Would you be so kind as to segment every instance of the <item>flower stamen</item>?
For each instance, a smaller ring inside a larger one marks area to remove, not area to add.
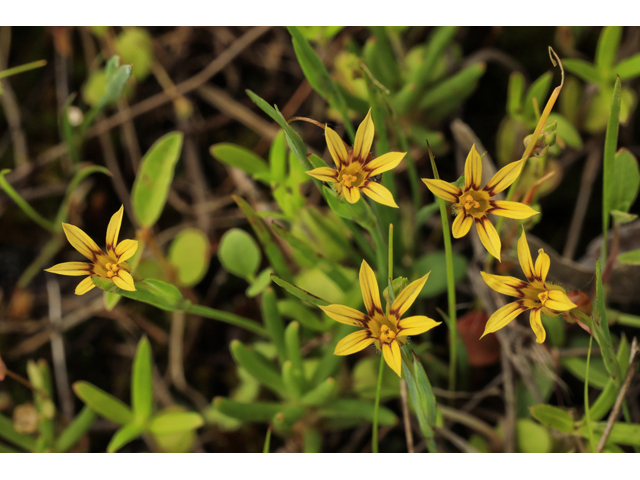
[[[344,186],[348,187],[352,187],[354,183],[358,180],[357,176],[353,175],[346,174],[342,176]]]
[[[544,306],[546,302],[549,298],[549,292],[545,290],[545,291],[542,292],[538,294],[538,298],[541,304]]]

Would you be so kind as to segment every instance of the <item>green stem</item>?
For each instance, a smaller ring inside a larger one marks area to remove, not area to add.
[[[456,308],[455,285],[451,236],[449,225],[448,214],[444,200],[438,197],[437,200],[439,205],[443,230],[443,235],[445,250],[447,285],[448,309],[449,344],[450,352],[449,375],[449,391],[455,391],[456,383],[457,342],[456,317]],[[428,144],[427,144],[432,167],[435,179],[439,179],[439,175],[437,169],[434,156]]]
[[[378,442],[378,420],[381,391],[383,373],[384,363],[384,356],[381,352],[380,357],[380,362],[378,380],[376,391],[372,432],[372,453],[379,453]]]
[[[591,423],[589,407],[588,390],[588,384],[589,372],[590,358],[593,338],[594,337],[590,336],[585,375],[584,395],[585,411],[585,417],[589,434],[589,440],[590,444],[591,452],[595,452],[594,446],[595,446],[592,427]]]
[[[0,79],[8,77],[14,75],[37,68],[43,67],[47,64],[46,60],[39,60],[25,64],[8,69],[0,71]]]
[[[9,169],[0,170],[0,186],[5,192],[18,206],[27,216],[45,230],[52,232],[55,230],[53,223],[42,216],[31,207],[7,181],[5,177],[10,171]]]
[[[189,305],[189,307],[184,310],[185,312],[216,320],[245,329],[269,339],[271,338],[267,330],[256,322],[231,313],[199,305]]]

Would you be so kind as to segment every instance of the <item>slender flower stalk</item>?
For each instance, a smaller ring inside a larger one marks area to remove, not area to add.
[[[431,318],[424,316],[414,316],[400,319],[413,303],[422,289],[428,278],[429,274],[411,283],[399,293],[391,305],[387,316],[381,305],[377,279],[373,271],[363,259],[359,276],[360,284],[367,314],[362,313],[350,307],[339,305],[319,306],[332,319],[341,323],[361,327],[361,329],[344,337],[337,345],[334,354],[339,355],[349,355],[360,351],[374,343],[382,353],[386,363],[401,377],[401,356],[400,347],[406,343],[408,336],[421,334],[440,324]]]
[[[501,241],[499,235],[486,214],[490,214],[517,219],[525,219],[539,213],[527,205],[512,201],[490,200],[505,189],[520,175],[525,159],[514,162],[502,168],[492,177],[484,188],[480,188],[482,173],[482,161],[473,144],[465,163],[465,183],[462,189],[445,181],[437,179],[423,179],[423,181],[434,195],[452,203],[456,216],[451,229],[455,238],[461,238],[469,232],[471,225],[475,224],[480,240],[490,254],[500,260]]]
[[[98,246],[84,231],[74,225],[63,223],[63,230],[70,244],[79,252],[92,262],[68,262],[55,265],[45,271],[62,275],[87,277],[78,284],[75,290],[75,295],[83,295],[95,287],[91,277],[97,276],[111,280],[118,287],[124,290],[136,291],[130,268],[126,261],[134,255],[138,247],[138,241],[129,239],[117,243],[123,215],[123,206],[113,215],[108,225],[106,237],[106,255]]]
[[[334,161],[336,168],[324,167],[317,168],[306,173],[324,182],[332,183],[337,193],[351,203],[356,203],[363,193],[378,203],[392,207],[398,208],[390,191],[385,187],[374,181],[374,177],[396,167],[407,153],[389,152],[373,160],[371,151],[375,130],[371,115],[371,109],[357,130],[353,148],[349,147],[331,127],[325,126],[325,134],[329,151]]]
[[[541,248],[534,265],[524,230],[523,231],[517,245],[517,252],[519,261],[527,282],[514,277],[495,275],[481,272],[483,278],[490,287],[500,293],[519,298],[519,299],[502,307],[492,314],[487,323],[482,337],[503,328],[521,313],[530,309],[530,325],[535,334],[537,343],[543,343],[546,337],[546,333],[541,320],[541,312],[550,317],[554,317],[577,307],[568,297],[565,290],[560,286],[550,283],[546,279],[550,266],[550,258]]]

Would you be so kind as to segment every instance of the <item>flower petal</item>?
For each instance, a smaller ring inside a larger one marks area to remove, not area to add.
[[[442,323],[443,322],[438,322],[426,316],[413,316],[402,319],[398,324],[399,331],[397,335],[404,336],[418,335],[427,331]]]
[[[344,187],[343,185],[342,193],[344,197],[348,202],[353,204],[357,203],[360,199],[360,193],[359,188],[355,187]]]
[[[509,201],[489,201],[491,207],[486,211],[491,214],[515,219],[525,219],[530,217],[539,213],[528,205],[519,202]]]
[[[502,191],[512,184],[519,175],[524,165],[526,158],[518,161],[510,163],[501,169],[492,177],[484,188],[484,190],[488,192],[491,197]]]
[[[537,258],[535,263],[534,270],[536,276],[544,283],[546,279],[550,266],[550,258],[548,254],[544,253],[544,249],[539,249]]]
[[[400,349],[399,345],[397,341],[392,341],[391,344],[383,343],[382,346],[382,352],[385,360],[388,365],[401,377],[401,356]]]
[[[106,248],[107,254],[111,253],[115,253],[118,237],[122,221],[123,215],[123,205],[111,218],[107,228],[106,239]]]
[[[92,280],[92,276],[89,276],[83,280],[76,286],[75,293],[77,295],[82,295],[88,292],[93,289],[95,285]]]
[[[549,290],[549,296],[545,303],[545,307],[559,312],[563,311],[567,311],[578,307],[574,304],[565,293],[559,290]]]
[[[487,217],[483,216],[482,218],[476,218],[475,221],[477,232],[482,243],[490,254],[501,261],[500,255],[501,243],[500,238],[495,228]]]
[[[449,183],[442,180],[436,179],[422,179],[422,180],[433,194],[447,201],[454,203],[458,203],[458,198],[463,192],[457,187]]]
[[[471,215],[467,215],[463,212],[460,212],[456,217],[453,223],[452,227],[452,231],[454,238],[460,238],[466,235],[470,228],[473,223],[473,218]]]
[[[333,159],[335,164],[338,169],[347,164],[348,156],[347,147],[344,142],[334,130],[327,126],[325,126],[325,136],[330,154]]]
[[[366,309],[370,317],[373,316],[375,312],[377,312],[384,315],[380,300],[379,289],[375,274],[365,260],[363,260],[359,274],[359,278],[362,294]]]
[[[338,172],[330,167],[321,167],[305,172],[309,175],[315,178],[324,182],[334,183],[337,182]]]
[[[361,312],[350,307],[334,304],[332,305],[318,307],[325,312],[330,318],[338,322],[349,325],[361,327],[365,328],[368,321],[367,316]]]
[[[349,355],[360,351],[372,344],[376,340],[368,335],[371,333],[367,330],[360,330],[350,334],[340,340],[336,346],[334,353],[336,355]]]
[[[93,271],[93,264],[84,262],[67,262],[55,265],[48,269],[45,269],[45,271],[61,275],[74,276],[81,276],[90,275]]]
[[[532,309],[530,313],[530,325],[536,336],[536,343],[543,343],[546,337],[546,332],[542,324],[541,317],[541,309],[537,308],[538,309]]]
[[[391,193],[387,188],[382,185],[372,181],[365,181],[364,186],[361,188],[362,192],[378,203],[391,207],[398,208],[398,206],[395,201]]]
[[[375,131],[374,125],[371,116],[371,108],[362,123],[359,126],[355,136],[353,151],[353,158],[356,162],[359,158],[362,161],[366,160],[370,152],[374,137]]]
[[[519,262],[524,273],[529,282],[532,282],[536,277],[533,263],[526,237],[524,229],[523,230],[521,236],[518,241],[517,246],[517,251]]]
[[[127,260],[133,256],[136,252],[138,247],[138,240],[126,239],[119,243],[115,249],[115,253],[118,263],[123,262]]]
[[[127,272],[123,270],[119,270],[117,276],[113,276],[112,280],[117,287],[123,290],[132,291],[136,291],[136,290],[132,276]]]
[[[492,314],[488,320],[483,335],[479,338],[481,338],[488,334],[499,330],[508,324],[522,312],[527,309],[523,304],[521,300],[510,303],[502,307]]]
[[[482,277],[489,287],[498,292],[510,296],[522,298],[524,295],[521,291],[521,289],[528,286],[529,284],[517,278],[509,276],[502,276],[485,273],[486,272],[481,272]]]
[[[424,286],[429,276],[429,272],[425,276],[411,283],[401,291],[395,299],[390,309],[390,317],[394,317],[397,322],[407,310],[408,310],[415,300]]]
[[[369,176],[374,176],[393,169],[393,168],[397,167],[407,153],[395,152],[389,152],[384,154],[369,162],[365,167],[369,172]]]
[[[475,143],[471,148],[471,149],[466,159],[465,166],[465,190],[471,189],[476,190],[480,189],[482,178],[482,160],[479,154],[475,148]]]
[[[97,261],[100,256],[105,256],[105,255],[95,242],[82,230],[74,225],[63,223],[62,225],[65,234],[70,244],[80,253],[94,263],[98,263]]]

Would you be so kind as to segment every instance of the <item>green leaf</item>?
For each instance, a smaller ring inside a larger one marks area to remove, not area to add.
[[[640,76],[640,53],[638,53],[621,61],[617,65],[613,70],[620,77],[622,81],[627,81]]]
[[[597,84],[599,84],[602,80],[600,73],[592,64],[580,59],[568,58],[563,60],[563,65],[566,70],[586,82]]]
[[[92,409],[85,405],[82,410],[57,438],[55,442],[54,451],[62,453],[67,452],[76,445],[79,441],[89,430],[93,424],[96,418],[96,414]]]
[[[176,267],[179,282],[183,285],[189,287],[197,285],[204,277],[209,267],[210,247],[209,240],[206,234],[197,228],[187,228],[179,233],[171,243],[168,254],[169,261]]]
[[[419,102],[419,108],[423,110],[434,109],[446,103],[452,102],[458,106],[466,96],[470,95],[478,81],[486,71],[486,63],[475,63],[439,83],[424,94]]]
[[[609,76],[611,68],[616,60],[622,34],[622,26],[608,26],[603,28],[597,45],[595,57],[595,65],[598,70],[604,74],[605,78]]]
[[[617,210],[613,210],[610,212],[616,224],[620,225],[631,222],[638,218],[638,215],[624,212]]]
[[[555,429],[563,433],[570,434],[574,432],[574,423],[573,419],[569,413],[557,407],[545,404],[541,404],[530,408],[531,415],[542,424]]]
[[[220,241],[218,252],[218,257],[224,269],[235,275],[250,280],[254,277],[261,263],[261,253],[259,247],[253,237],[243,230],[235,228],[226,231]]]
[[[152,374],[153,362],[150,342],[144,335],[138,345],[132,371],[131,386],[132,408],[137,421],[143,423],[150,418],[153,412],[153,383]]]
[[[613,158],[613,165],[609,165],[609,176],[605,177],[605,201],[609,212],[616,210],[627,213],[637,197],[640,186],[640,171],[637,160],[633,154],[625,148],[621,148],[615,154]]]
[[[609,379],[609,376],[603,364],[597,362],[597,358],[592,357],[591,359],[589,373],[589,386],[600,389],[604,389]],[[577,378],[584,382],[586,377],[586,357],[567,357],[561,359],[560,364]]]
[[[279,373],[271,362],[259,353],[253,349],[248,348],[238,340],[233,340],[230,345],[232,355],[237,364],[243,367],[248,373],[262,384],[269,388],[282,397],[284,397],[286,390]]]
[[[608,320],[606,315],[604,291],[602,281],[602,277],[600,260],[596,261],[596,308],[593,313],[593,320],[591,328],[600,347],[605,367],[612,379],[616,382],[617,386],[621,385],[620,367],[617,360],[609,331]]]
[[[221,162],[240,169],[251,175],[255,179],[263,181],[267,184],[270,179],[270,172],[269,165],[265,161],[250,150],[240,146],[229,143],[220,143],[210,147],[210,151],[211,155]]]
[[[269,176],[272,182],[280,183],[286,181],[286,176],[288,159],[286,147],[285,135],[283,131],[279,131],[272,143],[269,153]]]
[[[261,308],[263,321],[267,330],[268,331],[275,346],[278,357],[281,365],[288,359],[285,344],[285,331],[284,322],[278,310],[276,294],[271,287],[262,294],[262,303]]]
[[[301,68],[305,76],[313,88],[329,103],[341,113],[345,123],[345,127],[349,133],[350,138],[354,139],[355,133],[348,117],[346,103],[341,91],[337,88],[323,63],[308,42],[295,26],[287,27],[292,37],[292,41],[295,53]]]
[[[557,134],[561,139],[565,141],[567,145],[575,149],[582,148],[583,143],[579,132],[566,118],[559,114],[555,113],[551,113],[548,118],[547,124],[552,124],[557,121]]]
[[[300,391],[304,391],[306,388],[306,380],[304,376],[300,339],[300,324],[295,321],[287,325],[284,334],[286,353],[288,360],[291,361],[291,373],[292,379],[296,386]]]
[[[428,280],[419,295],[422,298],[428,298],[436,296],[445,291],[447,287],[446,278],[446,257],[444,251],[437,251],[422,256],[415,260],[413,264],[413,271],[419,275],[423,275],[427,272],[432,272]],[[454,282],[458,284],[466,275],[468,262],[464,256],[454,252],[453,257]]]
[[[589,413],[590,421],[597,421],[601,419],[607,414],[614,404],[619,392],[619,389],[614,379],[609,377],[605,386],[600,394],[593,403],[589,406]],[[628,342],[623,335],[618,348],[617,357],[618,362],[621,367],[621,376],[623,377],[627,374],[630,351]]]
[[[232,197],[247,218],[259,241],[262,246],[269,261],[275,272],[280,276],[290,281],[293,279],[292,275],[286,259],[283,254],[272,233],[263,219],[259,217],[253,208],[243,199],[233,194]]]
[[[515,71],[510,74],[509,80],[507,98],[507,112],[512,116],[519,114],[522,109],[522,105],[525,83],[524,75],[521,72]]]
[[[34,437],[17,432],[14,427],[11,419],[1,414],[0,415],[0,437],[25,450],[31,452],[36,452],[36,441]]]
[[[614,425],[608,438],[608,443],[619,444],[633,446],[640,446],[640,424],[632,424],[617,422]],[[601,437],[604,432],[606,424],[605,422],[592,423],[594,436]],[[580,427],[577,433],[583,437],[588,438],[589,434],[586,425]]]
[[[434,430],[436,422],[436,403],[435,396],[432,390],[430,382],[418,357],[413,352],[413,365],[410,367],[403,359],[402,368],[404,374],[411,400],[412,405],[418,419],[419,425],[424,438],[432,438],[434,435]]]
[[[247,403],[235,401],[224,397],[216,397],[214,400],[214,407],[220,412],[230,417],[249,422],[270,422],[273,417],[278,413],[286,409],[286,405],[274,402],[255,402]]]
[[[613,183],[614,177],[616,158],[616,151],[618,140],[621,94],[621,84],[620,77],[616,79],[611,104],[611,108],[606,132],[603,159],[603,239],[603,248],[601,256],[602,262],[606,261],[606,241],[609,224],[609,213],[612,209],[611,205],[611,201],[614,195],[613,190],[618,187]]]
[[[132,206],[136,217],[141,226],[149,228],[155,224],[162,213],[173,178],[176,164],[180,156],[184,135],[180,132],[171,132],[158,139],[147,152],[143,158],[132,189]]]
[[[322,189],[323,194],[331,210],[341,217],[355,222],[365,229],[370,229],[374,227],[376,221],[373,213],[371,209],[365,201],[360,201],[354,204],[352,204],[343,199],[339,198],[334,191],[325,186]]]
[[[274,274],[272,274],[271,279],[278,285],[293,295],[299,298],[312,305],[316,305],[325,306],[330,303],[318,297],[287,282]]]
[[[542,112],[553,77],[552,72],[546,72],[537,79],[529,88],[525,97],[523,105],[523,113],[526,119],[537,119],[536,111],[534,108],[534,99],[536,100],[538,107],[538,112]]]
[[[85,381],[80,381],[73,384],[73,389],[77,396],[90,408],[95,412],[107,419],[119,424],[127,424],[133,420],[133,414],[126,404],[99,388]]]
[[[331,377],[329,377],[308,392],[302,397],[301,402],[303,405],[310,406],[320,406],[325,404],[335,397],[337,392],[337,385],[335,380]]]
[[[636,265],[640,265],[640,249],[636,249],[619,254],[617,258],[618,262],[623,264]]]
[[[171,311],[181,311],[189,307],[189,302],[184,299],[179,289],[173,285],[159,280],[150,278],[139,282],[135,282],[136,291],[129,291],[118,288],[111,280],[95,276],[92,279],[94,284],[104,291],[114,293],[135,300],[150,304],[161,309]]]
[[[267,431],[263,448],[263,453],[269,453],[270,449],[270,444],[272,428],[270,426]]]
[[[271,275],[274,271],[269,267],[260,272],[255,279],[247,289],[245,293],[247,297],[252,298],[258,295],[266,290],[271,283]]]
[[[372,422],[374,414],[374,406],[373,402],[355,399],[338,399],[320,409],[320,415],[330,420],[330,425],[343,425],[342,429],[355,424],[362,424],[362,422]],[[380,404],[379,410],[378,423],[382,426],[393,426],[397,424],[398,420],[394,412]]]
[[[154,417],[149,424],[149,431],[155,435],[162,435],[178,433],[190,430],[194,430],[200,427],[204,424],[204,420],[200,414],[193,412],[187,412],[171,411],[162,413]]]
[[[123,62],[130,64],[134,67],[133,74],[137,81],[141,81],[145,79],[150,72],[151,65],[154,60],[152,39],[148,32],[143,28],[131,27],[119,34],[116,40],[116,49],[122,56]]]
[[[114,56],[108,63],[105,70],[106,82],[104,93],[97,105],[97,109],[99,110],[116,102],[121,95],[124,88],[132,73],[132,69],[131,65],[123,65],[118,67],[118,57]]]
[[[517,434],[517,442],[520,452],[525,453],[550,453],[552,448],[552,439],[547,430],[538,424],[528,419],[518,419],[516,424]]]
[[[276,107],[275,108],[271,106],[264,100],[251,91],[246,89],[246,92],[255,104],[275,121],[278,123],[285,133],[290,150],[295,154],[303,166],[307,169],[311,169],[310,165],[306,157],[307,153],[307,149],[305,144],[301,138],[289,124]]]
[[[128,424],[123,426],[118,430],[116,432],[107,446],[107,453],[114,453],[141,435],[144,431],[144,426],[137,424]]]
[[[42,216],[33,209],[27,201],[22,198],[19,194],[7,181],[5,176],[12,171],[9,169],[2,169],[0,172],[0,186],[5,192],[31,220],[38,224],[42,228],[51,232],[55,232],[56,228],[54,224]]]

